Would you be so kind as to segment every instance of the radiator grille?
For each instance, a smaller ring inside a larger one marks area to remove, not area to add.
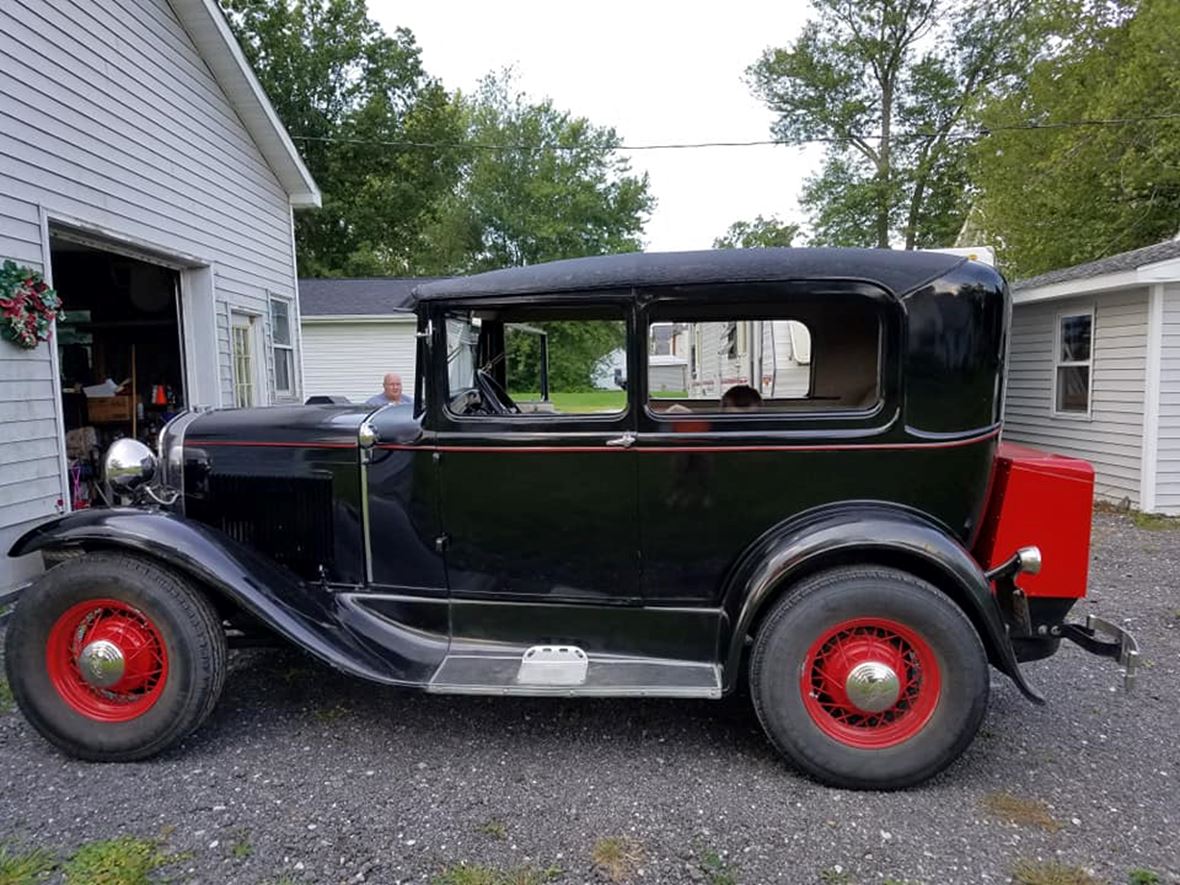
[[[205,494],[187,498],[186,515],[220,530],[236,540],[253,548],[308,579],[317,577],[321,563],[330,570],[333,560],[333,496],[332,479],[329,474],[307,477],[266,476],[213,473],[208,478]]]

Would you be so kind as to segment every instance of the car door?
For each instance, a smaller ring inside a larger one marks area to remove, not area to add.
[[[522,308],[509,303],[441,307],[433,314],[432,423],[435,427],[446,565],[453,613],[459,601],[559,604],[625,604],[639,601],[639,567],[633,413],[625,392],[612,384],[614,363],[625,361],[625,339],[634,326],[630,298],[576,296],[552,304]],[[598,336],[597,349],[616,344],[587,370],[587,352],[566,352]],[[530,368],[529,359],[543,360],[547,352],[551,385],[546,390],[546,372]],[[493,390],[480,391],[479,370],[494,382]]]
[[[896,378],[882,367],[895,364],[897,309],[876,290],[856,284],[825,282],[815,286],[781,283],[740,283],[685,291],[657,290],[641,293],[647,365],[630,376],[639,420],[637,451],[644,596],[647,605],[719,606],[727,575],[755,541],[781,523],[811,509],[850,499],[895,496],[899,471],[921,471],[888,445],[890,434],[899,431]]]

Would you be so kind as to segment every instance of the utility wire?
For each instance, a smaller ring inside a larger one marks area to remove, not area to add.
[[[851,134],[843,137],[818,137],[787,141],[772,140],[714,141],[679,143],[656,143],[632,145],[625,144],[597,147],[591,144],[551,144],[440,142],[424,142],[405,140],[379,140],[344,138],[332,136],[312,136],[290,135],[293,140],[326,143],[416,149],[472,149],[494,151],[578,151],[595,150],[628,152],[774,146],[803,146],[811,144],[845,143],[854,139],[869,141],[880,140],[880,134],[866,135]],[[982,127],[976,130],[943,133],[920,130],[894,133],[891,137],[898,141],[943,137],[949,140],[978,140],[999,132],[1014,132],[1129,125],[1153,121],[1180,119],[1180,112],[1134,117],[1020,124]]]

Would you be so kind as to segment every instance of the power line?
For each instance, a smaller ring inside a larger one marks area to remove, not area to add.
[[[439,142],[342,138],[333,136],[313,136],[291,135],[292,140],[326,143],[413,149],[469,149],[493,151],[566,151],[570,152],[592,150],[630,152],[778,146],[799,146],[844,143],[854,140],[878,141],[881,134],[851,134],[843,137],[818,137],[786,141],[777,140],[713,141],[604,146],[557,144]],[[1180,112],[1134,117],[1020,124],[983,127],[973,131],[940,132],[919,130],[894,133],[891,137],[898,141],[943,137],[949,140],[978,140],[1000,132],[1017,132],[1130,125],[1148,122],[1180,119]]]

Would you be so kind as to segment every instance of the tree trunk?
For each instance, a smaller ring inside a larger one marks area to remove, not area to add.
[[[877,230],[877,248],[889,248],[890,181],[891,173],[891,133],[893,85],[888,81],[883,86],[882,95],[881,138],[877,177],[878,181]]]
[[[925,177],[923,173],[915,185],[910,204],[906,229],[905,250],[911,250],[915,248],[916,232],[918,217],[925,188]]]

